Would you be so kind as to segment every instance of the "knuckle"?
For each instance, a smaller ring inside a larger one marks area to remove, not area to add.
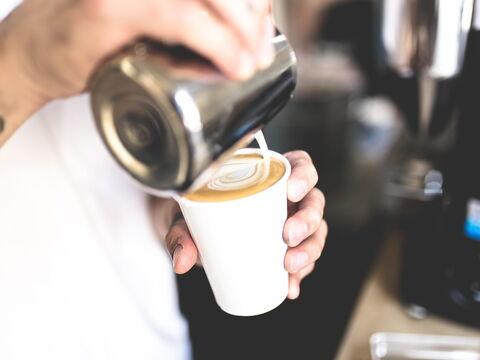
[[[308,267],[304,269],[304,271],[302,275],[302,279],[303,278],[307,276],[313,272],[315,268],[315,262],[314,262],[308,266]]]
[[[311,191],[312,196],[315,200],[315,202],[320,202],[321,200],[321,191],[317,188],[313,188]]]
[[[326,199],[322,191],[317,188],[313,188],[312,191],[312,197],[315,203],[317,208],[323,209],[325,206]]]
[[[306,219],[311,229],[315,230],[319,228],[321,224],[322,218],[321,213],[316,207],[310,206],[306,208],[307,210],[306,215],[307,213]]]
[[[171,227],[165,238],[166,243],[168,248],[171,250],[175,247],[177,243],[179,243],[181,239],[185,236],[186,232],[184,226],[182,226],[182,224],[177,223]]]
[[[292,156],[293,152],[294,151],[290,151],[283,154],[283,156],[287,157],[285,158],[290,158]]]
[[[323,235],[323,239],[325,240],[328,235],[329,230],[327,222],[323,219],[322,220],[320,225],[320,229]]]
[[[316,239],[314,247],[313,256],[313,261],[314,261],[318,260],[323,252],[325,246],[326,238],[325,232],[321,230],[317,232]]]
[[[300,171],[304,172],[305,168],[309,169],[308,168],[309,163],[308,159],[307,159],[303,157],[299,157],[294,160],[294,166],[299,169],[302,168],[304,168]],[[308,175],[308,171],[306,174]]]
[[[303,159],[304,159],[309,162],[312,162],[311,156],[306,151],[302,150],[297,150],[297,156]]]
[[[298,164],[303,164],[310,163],[313,161],[312,160],[310,156],[306,151],[302,150],[294,150],[286,153],[284,155],[286,158]]]
[[[318,173],[316,169],[313,165],[313,162],[312,165],[312,182],[314,187],[318,182],[319,178]]]
[[[320,257],[322,253],[323,249],[323,248],[322,244],[318,244],[320,245],[317,245],[312,253],[312,262],[316,262]]]
[[[318,260],[321,256],[323,252],[325,243],[324,238],[320,241],[319,247],[318,245],[317,250],[316,257],[315,261]]]
[[[178,237],[180,238],[184,238],[185,236],[189,236],[190,234],[186,224],[184,220],[175,225],[178,227]]]
[[[324,208],[326,204],[326,199],[324,193],[320,190],[316,188],[316,190],[318,193],[319,201],[321,204],[322,208]]]

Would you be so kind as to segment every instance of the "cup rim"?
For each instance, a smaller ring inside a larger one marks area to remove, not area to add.
[[[285,180],[285,178],[289,179],[291,172],[291,165],[287,158],[283,155],[275,151],[268,149],[269,153],[276,159],[282,161],[285,167],[285,172],[282,177],[269,187],[263,190],[240,198],[228,200],[218,201],[197,201],[188,199],[182,196],[179,197],[179,199],[184,205],[191,206],[218,206],[246,201],[250,199],[255,196],[258,196],[267,192],[276,187]],[[243,148],[235,151],[233,155],[240,154],[262,154],[262,150],[258,148]]]

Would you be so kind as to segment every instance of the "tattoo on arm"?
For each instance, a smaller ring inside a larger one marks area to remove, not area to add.
[[[0,134],[2,133],[5,127],[5,122],[3,117],[1,115],[0,118]]]

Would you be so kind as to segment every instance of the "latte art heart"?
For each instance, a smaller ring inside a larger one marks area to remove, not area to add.
[[[219,191],[227,191],[243,189],[254,185],[262,181],[266,174],[265,168],[261,162],[249,162],[241,160],[234,160],[226,164],[222,168],[219,175],[218,173],[214,179],[207,186],[209,189]]]
[[[206,185],[191,194],[185,195],[185,198],[194,201],[212,202],[219,201],[225,201],[237,199],[258,193],[268,188],[281,179],[285,172],[285,166],[280,160],[271,158],[267,163],[262,156],[257,154],[243,154],[235,156],[224,164],[221,168]]]

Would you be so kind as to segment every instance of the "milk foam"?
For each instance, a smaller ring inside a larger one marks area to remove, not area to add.
[[[244,189],[260,183],[268,178],[270,167],[270,155],[267,144],[262,131],[258,131],[255,136],[255,138],[260,148],[263,159],[251,158],[234,158],[226,162],[207,185],[209,189],[217,191],[228,191]]]
[[[206,186],[210,189],[217,191],[227,191],[238,190],[250,187],[263,181],[265,177],[265,170],[264,161],[251,158],[242,158],[238,159],[234,158],[224,164],[213,180]]]
[[[265,173],[264,160],[261,153],[253,149],[253,153],[239,153],[225,163],[217,174],[210,182],[194,192],[183,196],[188,200],[204,202],[215,202],[233,200],[243,198],[263,191],[274,185],[278,181],[282,178],[286,171],[286,167],[283,160],[272,157],[268,171],[268,177],[264,177]]]

